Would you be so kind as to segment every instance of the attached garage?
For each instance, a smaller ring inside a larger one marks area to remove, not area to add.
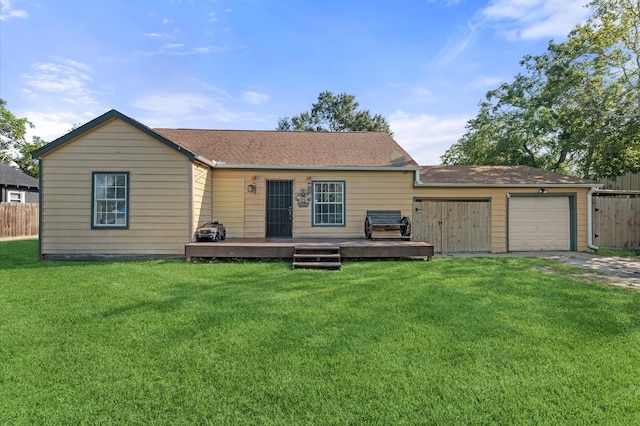
[[[420,179],[414,186],[412,239],[434,244],[434,251],[441,253],[464,252],[549,251],[573,250],[585,251],[590,249],[588,234],[590,215],[588,208],[589,191],[598,187],[597,183],[573,177],[525,166],[426,166],[421,168]]]
[[[571,205],[572,197],[561,195],[548,196],[527,194],[523,196],[510,196],[508,204],[508,251],[534,251],[557,250],[571,250],[573,237],[571,230],[573,222]]]
[[[490,200],[482,198],[478,199],[418,199],[414,199],[413,229],[414,239],[428,242],[434,245],[434,251],[440,253],[490,251],[491,247],[490,230]]]

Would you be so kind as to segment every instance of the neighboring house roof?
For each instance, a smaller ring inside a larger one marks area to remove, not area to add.
[[[423,185],[444,185],[491,186],[506,186],[510,185],[519,186],[561,185],[574,186],[578,185],[591,186],[598,186],[596,182],[552,172],[527,166],[425,166],[421,168],[420,179]]]
[[[188,149],[216,162],[231,165],[307,166],[316,167],[405,167],[418,168],[417,164],[402,147],[384,132],[313,132],[279,131],[217,130],[203,130],[158,128],[154,130],[168,139]]]
[[[39,188],[39,183],[38,179],[23,173],[13,167],[9,165],[4,164],[0,164],[0,185],[5,186],[10,186],[32,188]]]

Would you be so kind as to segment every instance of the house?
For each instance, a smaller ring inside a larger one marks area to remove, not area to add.
[[[593,247],[591,239],[591,195],[600,184],[582,179],[525,166],[426,166],[420,170],[420,182],[415,185],[413,198],[414,202],[413,228],[415,238],[419,239],[428,237],[436,252],[459,252],[488,251],[493,252],[559,250],[586,251]]]
[[[39,197],[39,183],[37,179],[23,173],[11,166],[6,164],[0,164],[0,202],[31,203],[38,203]]]
[[[41,165],[41,206],[40,253],[42,258],[68,258],[88,256],[184,256],[185,244],[193,241],[196,228],[205,222],[217,220],[225,224],[228,238],[301,237],[327,237],[362,238],[366,210],[401,210],[404,215],[411,215],[413,185],[420,167],[387,133],[347,132],[340,133],[166,129],[151,129],[113,109],[34,152]]]
[[[471,246],[458,245],[455,250],[476,250],[501,252],[520,249],[514,238],[520,226],[530,226],[515,220],[517,214],[531,210],[515,199],[545,200],[533,208],[543,214],[553,207],[545,203],[556,196],[567,204],[568,218],[561,217],[569,239],[568,245],[553,245],[554,249],[588,250],[587,207],[592,183],[559,175],[540,174],[524,168],[512,168],[513,180],[506,180],[508,169],[477,173],[470,169],[422,168],[385,132],[298,132],[151,128],[113,109],[39,149],[33,155],[41,164],[41,203],[40,254],[42,258],[75,258],[103,256],[184,256],[186,244],[193,242],[196,227],[213,219],[224,223],[228,238],[364,238],[364,221],[367,210],[398,210],[415,221],[413,239],[430,240],[437,237],[427,228],[440,221],[463,223],[462,218],[446,215],[439,219],[424,213],[436,203],[463,201],[469,209],[459,214],[487,216],[482,244]],[[459,240],[469,239],[468,231],[456,224]],[[536,239],[541,226],[537,226],[523,238]],[[505,179],[496,181],[496,173]],[[482,204],[485,210],[473,210]]]

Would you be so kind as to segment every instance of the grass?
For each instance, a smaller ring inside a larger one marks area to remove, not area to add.
[[[614,256],[631,257],[635,257],[640,255],[640,252],[633,250],[611,249],[607,249],[601,248],[596,251],[596,254],[606,256]]]
[[[551,272],[555,263],[541,259],[503,258],[435,259],[431,262],[347,262],[340,272],[292,270],[287,263],[256,263],[190,264],[178,261],[103,262],[37,262],[37,241],[0,242],[0,424],[341,424],[640,424],[640,292],[583,283]]]

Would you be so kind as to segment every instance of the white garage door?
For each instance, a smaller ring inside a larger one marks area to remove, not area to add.
[[[509,251],[570,250],[570,210],[568,197],[512,197],[509,201]]]

